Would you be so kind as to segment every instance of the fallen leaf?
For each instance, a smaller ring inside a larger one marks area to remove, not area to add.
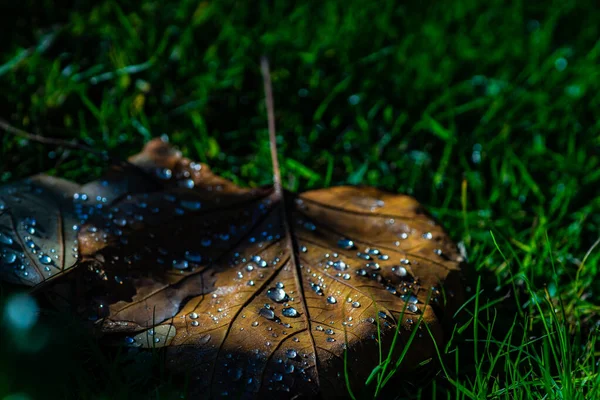
[[[68,305],[94,323],[107,340],[138,348],[164,347],[171,372],[189,376],[190,398],[229,395],[243,399],[271,395],[338,396],[346,393],[343,358],[346,351],[351,385],[359,389],[379,363],[379,347],[386,353],[398,331],[397,354],[403,349],[413,329],[421,329],[410,346],[402,367],[407,371],[436,354],[428,331],[417,327],[419,321],[428,326],[439,345],[444,343],[444,328],[463,299],[459,272],[462,259],[457,249],[440,227],[413,198],[366,187],[336,187],[297,194],[265,188],[243,189],[212,173],[206,165],[193,163],[161,140],[152,140],[140,154],[130,159],[132,166],[115,168],[103,179],[81,187],[65,181],[44,176],[0,189],[0,276],[7,281],[38,286],[54,276],[60,276],[41,289],[58,304]],[[45,254],[52,258],[51,274],[45,274]],[[35,247],[28,245],[29,236],[34,237]]]

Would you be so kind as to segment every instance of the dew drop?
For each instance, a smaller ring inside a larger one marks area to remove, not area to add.
[[[338,247],[348,250],[352,249],[356,246],[355,245],[353,241],[348,239],[340,239],[338,242]]]
[[[210,340],[212,335],[208,334],[202,337],[198,340],[199,344],[207,344]]]
[[[201,202],[197,201],[193,201],[186,200],[182,201],[181,202],[181,206],[186,209],[190,211],[196,211],[201,209]]]
[[[52,260],[50,256],[46,255],[40,255],[39,258],[40,263],[45,264],[43,265],[48,265],[52,264]]]
[[[285,301],[287,297],[287,296],[286,292],[282,289],[278,288],[272,288],[267,290],[267,297],[268,297],[272,300],[279,303]]]
[[[202,257],[200,253],[191,251],[187,251],[186,250],[185,255],[186,260],[191,261],[189,262],[199,263],[202,261]]]
[[[333,304],[337,303],[337,301],[335,297],[331,296],[330,295],[327,299],[327,301],[329,304]]]
[[[13,244],[13,239],[8,236],[7,235],[0,232],[0,243],[4,244],[9,246]]]
[[[173,268],[180,270],[188,269],[189,265],[188,261],[184,260],[173,260],[172,263]]]
[[[166,168],[159,168],[156,173],[158,178],[165,180],[171,179],[172,175],[172,171],[170,169]]]
[[[299,316],[299,313],[295,308],[291,307],[287,307],[289,308],[284,308],[282,311],[282,315],[284,315],[286,317],[294,318]]]
[[[296,350],[292,349],[287,349],[286,354],[287,357],[291,359],[293,359],[297,357],[298,355]]]
[[[127,224],[127,220],[124,218],[119,218],[117,219],[113,219],[113,223],[118,226],[123,227],[125,227]]]
[[[191,179],[185,179],[181,181],[180,180],[179,185],[182,187],[189,189],[193,189],[195,185],[194,181]]]
[[[9,251],[2,255],[2,261],[7,264],[12,264],[17,260],[17,256],[14,252],[10,251]]]
[[[348,265],[343,261],[342,260],[338,260],[338,261],[333,262],[333,266],[336,270],[340,271],[344,271],[348,269]]]
[[[259,315],[269,320],[271,320],[275,319],[275,315],[273,310],[265,308],[261,308],[259,312]]]
[[[352,307],[355,308],[359,308],[361,305],[358,301],[354,301],[352,304]]]
[[[316,229],[316,227],[314,223],[310,222],[306,222],[305,224],[304,222],[304,228],[310,231],[315,231]]]
[[[274,373],[273,376],[273,380],[277,382],[279,382],[283,380],[283,375],[279,373]]]

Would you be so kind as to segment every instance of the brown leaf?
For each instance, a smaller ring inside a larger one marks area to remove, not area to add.
[[[142,348],[165,347],[171,372],[189,374],[191,397],[229,395],[246,398],[277,394],[338,396],[346,393],[343,366],[344,351],[348,351],[350,382],[359,389],[377,362],[380,344],[386,352],[398,328],[397,352],[401,350],[421,318],[441,345],[444,340],[443,328],[462,299],[458,250],[441,229],[412,197],[387,193],[373,188],[340,187],[283,195],[270,188],[245,190],[211,173],[207,166],[190,162],[162,141],[155,140],[130,161],[157,179],[137,176],[129,171],[109,174],[104,185],[96,183],[80,189],[62,180],[44,195],[28,195],[38,208],[61,210],[61,215],[50,214],[39,226],[55,229],[56,224],[71,224],[72,208],[89,214],[78,233],[81,268],[45,289],[57,302],[64,301],[95,322],[97,326],[111,341],[118,337],[124,345]],[[411,345],[403,367],[408,370],[435,354],[427,329],[421,329]],[[107,197],[106,206],[92,213],[93,206],[81,205],[81,195]],[[3,212],[13,220],[28,216],[16,203],[7,204]],[[41,248],[59,247],[74,237],[53,236]],[[1,272],[4,279],[15,280],[4,257]],[[59,255],[62,270],[74,263]],[[70,201],[74,192],[80,193],[77,201]],[[377,340],[378,324],[381,330],[381,344]],[[39,283],[43,278],[26,282]]]

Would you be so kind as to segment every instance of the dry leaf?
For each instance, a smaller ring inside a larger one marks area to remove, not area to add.
[[[190,376],[191,398],[227,395],[246,398],[274,395],[338,396],[346,393],[343,364],[344,351],[348,351],[350,382],[360,388],[377,362],[380,344],[386,352],[399,324],[398,353],[421,318],[441,345],[444,340],[443,327],[462,300],[459,252],[440,227],[412,197],[387,193],[373,188],[337,187],[296,194],[270,189],[243,189],[211,173],[207,166],[190,162],[161,140],[155,140],[130,161],[145,173],[130,167],[111,172],[106,179],[81,187],[54,178],[38,177],[27,183],[6,187],[0,190],[0,275],[7,280],[33,286],[74,266],[76,254],[79,268],[43,288],[56,302],[68,304],[95,324],[102,333],[124,345],[142,348],[166,347],[169,370]],[[403,367],[408,370],[435,354],[427,329],[421,329],[411,346]],[[52,258],[50,275],[45,272],[45,256]],[[382,342],[376,341],[379,324]]]

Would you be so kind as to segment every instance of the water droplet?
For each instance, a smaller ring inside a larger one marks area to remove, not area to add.
[[[335,339],[331,337],[327,337],[326,341],[331,343],[336,341]]]
[[[5,234],[4,235],[1,231],[0,233],[0,243],[7,245],[9,245],[9,246],[13,244],[13,239]]]
[[[133,337],[129,337],[129,336],[125,338],[125,342],[128,344],[132,344],[136,341],[135,340]]]
[[[422,235],[422,237],[425,239],[430,240],[434,237],[433,236],[431,232],[427,232]]]
[[[124,218],[120,218],[118,219],[114,219],[113,222],[116,225],[123,227],[127,225],[127,220]]]
[[[299,313],[295,308],[291,307],[287,307],[289,308],[284,308],[282,311],[282,315],[284,315],[286,317],[294,318],[299,316]]]
[[[202,261],[202,257],[200,253],[191,251],[187,251],[186,250],[185,255],[186,260],[191,261],[189,262],[199,263]]]
[[[275,315],[273,310],[265,308],[261,308],[259,312],[259,315],[269,320],[271,320],[275,319]]]
[[[314,290],[317,295],[322,296],[323,294],[322,287],[315,283],[310,283],[312,289]]]
[[[406,296],[401,297],[406,301],[413,304],[417,304],[418,303],[418,299],[415,295],[411,293],[411,294],[407,296]]]
[[[319,325],[314,328],[318,331],[324,331],[324,328],[321,326]]]
[[[193,189],[195,185],[194,181],[191,179],[185,179],[181,181],[180,180],[179,185],[182,187],[189,189]]]
[[[170,169],[166,168],[159,168],[156,173],[158,178],[166,180],[171,179],[172,175],[172,171]]]
[[[46,255],[40,255],[39,258],[40,263],[45,264],[43,265],[48,265],[52,264],[52,260],[50,256]]]
[[[253,321],[251,325],[254,327],[258,326],[259,324],[259,322],[257,321]]]
[[[279,373],[274,373],[273,376],[273,380],[277,382],[279,382],[283,380],[283,375]]]
[[[310,222],[306,222],[305,224],[304,222],[304,228],[310,231],[315,231],[316,229],[316,227],[314,223]]]
[[[202,246],[207,247],[208,247],[212,244],[212,240],[207,238],[205,238],[201,240],[201,242]]]
[[[379,264],[378,263],[370,262],[366,264],[366,267],[375,270],[379,270],[380,268]]]
[[[355,308],[359,308],[361,305],[358,301],[354,301],[352,304],[352,307]]]
[[[196,211],[201,209],[201,202],[197,201],[193,201],[183,200],[185,201],[181,201],[181,206],[186,209],[192,211]]]
[[[407,306],[409,307],[407,307],[410,312],[417,313],[419,310],[417,306],[414,304],[412,303]]]
[[[208,334],[199,339],[198,342],[200,344],[207,344],[210,340],[212,335]]]
[[[188,269],[189,265],[188,261],[184,260],[173,260],[172,263],[173,268],[180,270]]]
[[[302,253],[307,253],[307,249],[308,250],[306,246],[302,246],[301,245],[300,250]]]
[[[285,291],[283,289],[279,288],[272,288],[267,290],[267,297],[268,297],[272,300],[279,303],[284,301],[287,299],[287,295]]]
[[[290,374],[294,372],[295,368],[293,364],[286,364],[285,369],[284,369],[287,374]]]
[[[336,270],[340,271],[344,271],[348,269],[348,265],[343,261],[342,260],[338,260],[338,261],[333,262],[333,266]]]
[[[296,350],[292,349],[287,349],[286,354],[287,357],[291,359],[293,359],[297,357],[298,355]]]
[[[379,311],[378,314],[379,317],[383,319],[387,319],[388,317],[386,313],[382,311]]]
[[[408,274],[407,270],[404,267],[400,266],[399,266],[395,268],[395,270],[396,274],[401,277],[406,277]]]
[[[8,264],[12,264],[17,260],[17,256],[14,252],[10,251],[5,252],[7,253],[2,254],[2,258],[1,259],[4,263]]]
[[[189,314],[189,317],[192,319],[196,319],[198,318],[198,314],[195,312],[193,312]]]
[[[371,259],[370,255],[369,255],[365,253],[358,252],[357,255],[360,258],[366,260],[371,260]]]
[[[327,301],[329,304],[333,304],[337,303],[337,301],[335,297],[331,296],[330,295],[327,299]]]
[[[200,323],[196,320],[193,320],[191,323],[192,326],[198,326],[199,324]]]
[[[348,239],[340,239],[338,242],[338,247],[348,250],[352,249],[356,246],[355,245],[353,241]]]

